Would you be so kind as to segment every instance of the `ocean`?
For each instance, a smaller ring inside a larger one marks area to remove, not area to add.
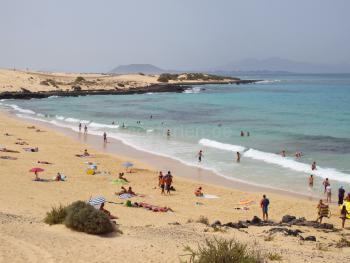
[[[17,100],[2,100],[0,107],[9,109],[19,117],[38,120],[78,131],[79,122],[87,125],[89,133],[100,135],[105,131],[109,137],[118,139],[135,148],[176,159],[186,164],[210,169],[219,175],[253,184],[318,196],[323,193],[322,180],[328,177],[335,192],[341,184],[350,192],[350,74],[330,74],[314,75],[296,74],[275,74],[273,75],[260,75],[238,76],[244,79],[265,79],[255,84],[237,85],[212,85],[194,86],[182,93],[150,93],[146,94],[69,97],[52,97],[45,99]],[[309,190],[307,180],[311,173],[315,176],[314,188]],[[197,152],[202,149],[204,154],[202,162],[198,163]],[[242,152],[241,163],[236,162],[236,151]],[[319,168],[311,172],[311,164],[314,160]],[[299,150],[304,155],[297,160],[294,155]],[[240,136],[240,131],[249,132],[250,136]],[[280,155],[282,149],[286,151],[286,158]],[[169,128],[171,136],[166,136]]]

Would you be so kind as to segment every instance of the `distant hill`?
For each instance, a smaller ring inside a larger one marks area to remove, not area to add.
[[[116,74],[135,74],[139,73],[150,74],[160,74],[165,72],[166,71],[162,69],[150,64],[130,64],[128,65],[121,65],[111,70],[109,73]]]
[[[269,58],[260,60],[256,59],[247,59],[233,63],[228,64],[220,68],[220,70],[225,71],[242,71],[246,72],[251,71],[271,71],[275,72],[278,71],[282,71],[298,73],[350,73],[350,64],[346,63],[330,64],[320,64],[304,62],[295,61],[281,58]]]

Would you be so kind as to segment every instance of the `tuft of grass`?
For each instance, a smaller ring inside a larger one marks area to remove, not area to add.
[[[109,218],[107,214],[101,211],[96,209],[92,206],[86,203],[81,201],[77,201],[70,205],[67,209],[67,215],[64,222],[67,227],[77,231],[98,235],[110,233],[116,230]]]
[[[209,225],[209,221],[207,217],[201,215],[197,220],[196,222],[199,223],[206,224],[204,225]]]
[[[336,244],[336,246],[337,248],[350,247],[350,241],[348,240],[344,237],[342,237]]]
[[[66,217],[67,213],[66,207],[65,207],[61,205],[60,206],[51,208],[51,211],[47,212],[44,222],[50,225],[58,224],[62,224],[64,221]]]
[[[259,252],[249,249],[247,245],[239,242],[233,239],[232,240],[216,239],[216,238],[211,240],[207,239],[204,245],[198,245],[198,249],[194,250],[188,246],[184,249],[187,254],[181,256],[188,257],[188,260],[183,262],[198,263],[218,263],[224,262],[247,263],[263,263],[264,259]]]
[[[268,260],[273,261],[281,261],[283,259],[282,256],[276,253],[268,253],[266,257],[267,257]]]
[[[264,241],[269,241],[267,242],[272,241],[274,240],[274,237],[270,235],[266,236],[264,239]]]

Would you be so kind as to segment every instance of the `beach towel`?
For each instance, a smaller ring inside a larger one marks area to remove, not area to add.
[[[122,199],[128,199],[134,197],[134,195],[126,193],[124,194],[119,195],[119,198]]]
[[[204,194],[201,196],[198,197],[209,199],[215,199],[220,198],[218,196],[214,195],[206,194]]]
[[[124,185],[128,183],[124,180],[120,179],[114,179],[113,181],[112,179],[112,184],[115,185]]]

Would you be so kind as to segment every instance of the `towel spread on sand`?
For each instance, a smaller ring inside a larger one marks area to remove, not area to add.
[[[121,199],[128,199],[134,197],[134,195],[126,193],[124,194],[120,194],[119,197]]]
[[[203,195],[199,197],[209,199],[215,199],[220,198],[218,196],[214,195],[207,194],[203,194]]]
[[[114,179],[113,181],[112,179],[112,184],[115,185],[124,185],[128,183],[124,180],[120,179]]]

